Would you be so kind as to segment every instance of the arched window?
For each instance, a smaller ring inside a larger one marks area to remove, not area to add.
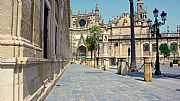
[[[143,17],[142,13],[141,15],[140,13],[140,19],[144,18]]]
[[[143,45],[143,50],[145,51],[149,51],[149,45],[150,44],[146,43],[144,44]]]

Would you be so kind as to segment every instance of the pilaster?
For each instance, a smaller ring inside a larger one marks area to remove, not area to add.
[[[55,59],[56,58],[55,53],[55,1],[53,0],[51,1],[50,1],[52,5],[51,6],[51,15],[50,13],[51,19],[49,20],[51,20],[50,24],[51,28],[50,37],[50,58]]]
[[[0,58],[0,85],[1,89],[0,96],[1,94],[0,100],[3,101],[17,101],[16,98],[15,92],[17,95],[18,93],[16,91],[16,89],[14,85],[15,83],[16,85],[16,83],[14,75],[16,66],[17,60],[16,58]],[[23,100],[18,100],[21,101]]]
[[[61,39],[62,31],[61,33],[62,27],[61,23],[62,25],[62,20],[61,15],[62,11],[60,8],[58,11],[59,15],[58,13],[59,17],[58,15],[58,20],[57,25],[58,23],[58,30],[59,28],[57,35],[57,46],[56,55],[57,59],[60,59],[61,57],[61,50],[62,52],[61,47]],[[59,7],[61,7],[62,3],[62,1],[60,0],[58,2]]]

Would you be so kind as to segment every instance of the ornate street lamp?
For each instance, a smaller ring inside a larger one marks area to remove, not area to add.
[[[97,46],[98,50],[98,55],[97,62],[97,66],[99,66],[99,51],[100,47],[98,42],[98,48]]]
[[[155,19],[155,21],[153,25],[152,22],[149,18],[147,22],[150,30],[152,30],[150,32],[155,34],[156,36],[156,63],[155,67],[156,71],[155,69],[155,75],[161,75],[160,67],[159,56],[159,51],[158,48],[159,48],[158,44],[159,46],[158,42],[160,41],[158,41],[161,36],[159,32],[159,28],[160,26],[165,24],[165,22],[167,19],[167,12],[166,14],[163,10],[162,12],[160,16],[161,16],[162,22],[158,22],[158,15],[159,11],[155,8],[155,10],[153,12]]]

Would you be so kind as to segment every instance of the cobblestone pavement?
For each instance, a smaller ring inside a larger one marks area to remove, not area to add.
[[[160,71],[162,72],[162,76],[167,77],[173,78],[180,79],[180,66],[175,65],[172,67],[167,66],[169,65],[160,65]],[[144,70],[143,66],[141,69],[142,64],[137,64],[137,68],[140,69],[139,72],[140,73],[134,73],[136,74],[140,75],[138,74],[143,74],[144,76],[143,72]],[[116,73],[117,71],[117,66],[110,66],[110,68],[109,72]],[[153,66],[152,72],[153,70],[153,74],[155,72],[155,68]]]
[[[135,73],[130,74],[126,76],[122,76],[115,74],[116,69],[111,69],[107,72],[89,67],[87,67],[82,65],[74,64],[76,65],[71,65],[67,68],[65,72],[61,78],[57,83],[48,96],[45,101],[180,101],[180,79],[176,78],[172,78],[159,76],[159,77],[155,76],[153,77],[153,81],[149,83],[143,81],[143,76],[142,78],[141,72]]]

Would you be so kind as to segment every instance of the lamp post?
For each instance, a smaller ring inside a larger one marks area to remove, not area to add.
[[[136,50],[135,45],[135,41],[134,26],[134,7],[133,0],[129,0],[130,2],[130,21],[131,25],[130,23],[131,29],[130,28],[131,32],[131,58],[130,71],[133,72],[137,72],[136,61],[136,52],[135,48]]]
[[[96,56],[96,37],[94,32],[94,68],[95,68]]]
[[[97,66],[99,66],[99,51],[100,47],[98,42],[98,55],[97,62]]]
[[[159,41],[160,36],[161,38],[161,34],[159,32],[159,27],[162,25],[164,25],[167,18],[167,12],[166,14],[163,10],[162,12],[160,16],[161,16],[162,22],[159,22],[158,19],[158,15],[159,11],[155,8],[155,10],[153,12],[155,19],[155,21],[153,25],[150,23],[153,21],[149,20],[148,21],[148,25],[152,27],[150,29],[152,34],[153,32],[156,36],[156,58],[155,71],[155,75],[161,75],[160,67],[159,56],[159,49],[158,51],[159,45],[158,47],[159,43],[158,45]]]
[[[151,30],[152,22],[149,18],[147,22],[148,24],[148,28],[149,26],[148,32],[149,44],[149,56],[152,57],[150,49],[151,49],[150,47],[151,45],[151,41],[150,43],[151,39],[151,34],[150,36],[151,31],[149,30]]]

